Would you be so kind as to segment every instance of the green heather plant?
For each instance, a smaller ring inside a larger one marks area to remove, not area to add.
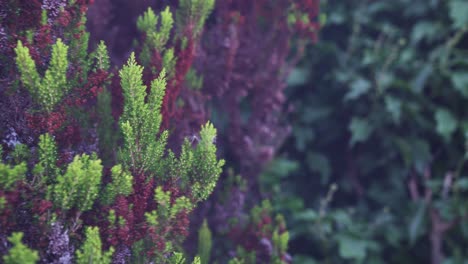
[[[206,219],[204,219],[203,223],[198,232],[198,249],[197,251],[200,258],[201,263],[204,264],[210,263],[210,258],[212,247],[212,234],[208,226]]]
[[[85,232],[86,238],[82,245],[80,249],[76,251],[76,263],[79,264],[95,263],[98,264],[110,264],[112,256],[114,250],[112,247],[106,252],[102,252],[102,244],[99,235],[99,228],[95,227],[87,227]]]
[[[225,263],[230,260],[236,263],[291,263],[288,251],[289,235],[283,217],[273,217],[272,205],[267,202],[255,206],[264,198],[258,187],[258,175],[274,155],[289,130],[281,112],[287,103],[283,93],[288,72],[302,54],[306,43],[314,40],[319,27],[316,17],[318,13],[318,0],[241,1],[188,0],[172,1],[94,1],[96,5],[87,12],[92,0],[9,0],[0,2],[0,256],[5,263]],[[218,153],[231,161],[228,177],[220,177],[225,161],[218,157],[217,143],[223,146]],[[94,36],[86,31],[102,27],[111,26],[113,30],[102,30]]]
[[[70,28],[59,38],[39,52],[50,53],[49,59],[38,66],[37,50],[31,48],[35,39],[30,37],[16,41],[14,50],[20,89],[25,88],[33,103],[31,109],[26,109],[30,124],[38,133],[28,145],[19,143],[8,149],[0,164],[0,240],[12,234],[8,241],[0,246],[0,252],[5,263],[87,263],[109,263],[135,260],[140,263],[186,263],[186,257],[180,253],[182,243],[187,234],[189,215],[199,202],[207,199],[216,185],[224,163],[216,157],[216,129],[209,121],[201,127],[199,142],[195,142],[185,139],[177,155],[166,146],[170,130],[163,130],[161,109],[167,86],[167,80],[176,72],[174,51],[168,48],[164,53],[164,69],[151,69],[157,77],[150,82],[149,89],[143,82],[143,66],[138,65],[134,52],[118,74],[122,98],[122,112],[115,122],[113,105],[115,99],[109,90],[113,75],[105,42],[100,42],[94,52],[88,54],[88,33],[84,32],[85,15],[80,15],[83,10],[79,3],[71,2],[67,9],[60,9],[63,15],[77,14],[77,19],[66,17],[77,24]],[[172,14],[168,8],[156,17],[150,9],[136,24],[148,34],[148,48],[163,50],[169,38],[173,22]],[[42,11],[42,33],[49,34],[64,20],[53,21]],[[160,31],[154,31],[159,15],[161,19]],[[192,263],[200,263],[200,258],[196,257]],[[143,51],[139,54],[143,62],[145,56]],[[74,137],[74,133],[81,133],[80,137]],[[74,127],[81,122],[81,128]]]
[[[50,112],[54,107],[64,96],[68,92],[69,88],[66,75],[68,64],[67,54],[68,52],[68,46],[63,43],[61,39],[57,39],[56,43],[52,47],[52,53],[49,66],[45,73],[44,77],[41,78],[37,70],[35,61],[30,56],[29,48],[23,46],[22,42],[18,41],[17,47],[15,48],[16,56],[16,63],[21,74],[21,79],[23,84],[29,91],[38,104],[40,104],[46,111]]]
[[[3,256],[3,260],[5,264],[32,264],[36,263],[39,259],[38,252],[30,249],[22,243],[22,239],[24,234],[20,232],[15,232],[17,233],[12,233],[8,240],[13,245],[8,254],[8,255]]]

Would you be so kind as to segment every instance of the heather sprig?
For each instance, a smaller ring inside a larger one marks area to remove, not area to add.
[[[176,14],[176,22],[178,29],[182,29],[185,27],[189,27],[196,37],[200,34],[202,30],[206,20],[214,8],[215,0],[181,0],[179,3],[179,8]]]
[[[66,76],[68,65],[68,57],[67,59],[68,46],[63,43],[61,39],[57,39],[56,43],[52,47],[52,53],[49,66],[43,78],[41,78],[36,68],[36,64],[29,53],[29,48],[23,45],[21,41],[18,41],[17,47],[15,48],[16,56],[16,63],[20,72],[23,85],[28,89],[32,96],[46,111],[51,112],[55,106],[69,90]]]
[[[213,190],[221,172],[222,172],[222,167],[226,161],[222,160],[217,161],[216,154],[216,145],[214,144],[216,140],[216,128],[209,122],[202,126],[200,133],[200,140],[195,149],[193,155],[193,166],[190,172],[190,178],[192,185],[194,197],[201,201],[205,200]]]
[[[75,156],[72,162],[68,166],[65,174],[57,176],[57,183],[49,187],[49,197],[51,197],[56,206],[64,210],[75,208],[82,212],[86,211],[91,209],[100,189],[101,180],[103,167],[100,160],[94,155],[91,156],[84,154]]]
[[[209,263],[212,247],[212,234],[205,218],[198,232],[198,254],[200,258],[202,264],[207,264]]]
[[[0,189],[2,190],[6,190],[6,191],[14,189],[16,183],[25,179],[27,168],[26,163],[23,162],[18,165],[12,166],[11,166],[7,164],[0,163]]]
[[[174,20],[172,14],[168,6],[166,9],[159,14],[161,15],[155,15],[154,11],[150,8],[141,16],[137,19],[137,28],[146,35],[145,41],[143,45],[142,51],[140,55],[140,59],[146,67],[150,61],[152,49],[157,49],[161,54],[165,49],[166,44],[170,37],[171,30],[173,26]],[[157,26],[159,21],[159,28]]]
[[[143,85],[142,78],[143,67],[137,64],[133,52],[127,63],[119,73],[125,101],[124,110],[119,122],[123,133],[125,145],[121,152],[121,158],[127,168],[131,168],[135,174],[146,173],[157,169],[163,156],[165,149],[168,133],[167,131],[162,132],[157,140],[156,137],[158,135],[162,117],[159,110],[161,106],[166,83],[164,70],[160,73],[158,78],[152,82],[148,102],[145,102],[146,94],[146,86]]]
[[[147,222],[155,226],[158,223],[167,223],[167,221],[173,220],[177,214],[183,211],[189,212],[195,207],[188,197],[183,196],[177,197],[172,205],[170,200],[171,196],[170,191],[165,191],[159,186],[155,189],[154,198],[155,202],[159,205],[157,210],[145,214]]]
[[[110,65],[108,51],[107,52],[107,47],[104,41],[100,41],[95,52],[94,52],[93,56],[95,60],[95,64],[94,71],[96,71],[100,69],[103,70],[109,70]]]
[[[109,204],[113,203],[117,195],[122,195],[127,196],[131,194],[133,190],[132,185],[133,178],[131,174],[123,169],[121,164],[113,166],[111,170],[112,182],[107,185],[103,194],[102,200],[104,204]]]
[[[51,183],[59,173],[59,169],[56,165],[57,157],[57,147],[54,139],[48,134],[44,134],[39,136],[38,151],[38,163],[35,165],[33,173],[35,177],[33,182],[38,184],[45,183]]]
[[[169,259],[169,264],[187,264],[187,261],[185,256],[184,255],[184,254],[177,252],[175,252]],[[199,256],[195,256],[194,260],[193,260],[192,264],[202,264],[202,263]]]
[[[86,227],[86,239],[83,244],[81,248],[76,252],[76,264],[87,264],[91,263],[100,264],[110,264],[112,259],[112,255],[115,250],[111,247],[108,252],[103,252],[101,240],[99,234],[99,227]]]
[[[7,240],[14,245],[12,247],[9,251],[7,255],[3,256],[3,260],[5,264],[35,264],[39,259],[38,251],[32,250],[22,243],[22,239],[24,235],[22,232],[14,232]]]

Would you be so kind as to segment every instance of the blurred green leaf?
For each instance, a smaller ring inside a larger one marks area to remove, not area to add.
[[[315,221],[318,217],[318,216],[317,212],[311,209],[307,209],[303,211],[299,213],[298,213],[294,216],[295,220],[300,221],[310,222]]]
[[[460,29],[466,26],[468,26],[468,1],[464,0],[451,0],[449,4],[449,8],[450,16],[453,22],[453,26],[456,28]]]
[[[434,32],[434,23],[426,21],[421,21],[416,24],[412,29],[411,36],[411,43],[416,44],[423,40],[427,37],[432,35]]]
[[[451,76],[451,80],[454,87],[457,91],[459,91],[466,99],[468,96],[468,73],[466,72],[454,72]]]
[[[392,96],[386,96],[384,100],[385,100],[385,105],[387,110],[391,115],[392,118],[394,122],[398,124],[400,123],[401,113],[402,102],[399,99]]]
[[[468,190],[468,179],[467,177],[463,177],[458,179],[457,180],[455,183],[456,188],[460,190],[464,191]]]
[[[367,80],[362,78],[359,78],[351,83],[350,87],[350,91],[348,91],[344,97],[345,101],[350,100],[354,100],[365,94],[369,91],[371,87],[371,83]]]
[[[366,248],[367,246],[366,241],[352,238],[353,237],[345,236],[341,236],[338,238],[339,248],[339,253],[342,258],[359,260],[361,261],[365,259],[366,255]]]
[[[354,146],[357,143],[362,142],[368,139],[368,138],[371,134],[373,129],[367,120],[362,118],[357,117],[353,117],[349,126],[349,129],[352,135],[350,142],[350,146]]]
[[[294,68],[289,75],[287,79],[287,84],[290,86],[297,86],[302,85],[306,83],[308,79],[308,70],[303,68]]]
[[[432,66],[430,64],[426,64],[418,73],[416,76],[416,77],[412,82],[412,90],[416,93],[420,93],[423,91],[427,81],[431,74],[432,74],[433,70]]]
[[[444,108],[438,108],[435,113],[436,126],[436,130],[445,140],[449,141],[452,135],[455,131],[458,125],[458,122],[452,114],[451,112]]]

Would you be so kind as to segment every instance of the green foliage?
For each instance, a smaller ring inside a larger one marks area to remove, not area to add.
[[[44,134],[39,136],[38,150],[38,162],[35,166],[33,172],[35,177],[34,182],[39,184],[46,183],[51,183],[59,173],[59,170],[56,165],[57,157],[57,147],[55,142],[53,138],[48,134]]]
[[[372,132],[372,128],[368,121],[362,118],[356,117],[354,117],[351,121],[349,127],[349,129],[352,135],[350,142],[351,147],[357,143],[364,141],[368,139]]]
[[[156,28],[156,26],[158,22],[158,18],[155,14],[153,10],[151,8],[147,8],[149,9],[142,15],[138,17],[137,22],[137,27],[140,31],[145,32],[154,32]]]
[[[181,0],[179,3],[179,7],[176,13],[176,22],[178,30],[182,30],[186,27],[190,27],[194,35],[199,36],[203,28],[206,20],[211,13],[214,7],[215,0]],[[179,31],[178,33],[183,33]]]
[[[49,187],[49,197],[51,197],[56,206],[64,210],[68,210],[75,208],[82,212],[86,211],[91,209],[100,189],[101,180],[103,167],[100,160],[94,155],[91,156],[84,154],[75,156],[72,162],[68,166],[64,175],[59,175],[57,178],[57,183]]]
[[[17,47],[15,48],[16,58],[16,63],[21,75],[21,80],[23,84],[30,92],[34,97],[38,98],[38,90],[41,85],[41,78],[37,70],[36,65],[29,52],[29,48],[23,46],[22,42],[18,41]]]
[[[135,174],[162,173],[166,170],[171,177],[181,179],[192,184],[194,198],[198,201],[205,200],[214,188],[221,172],[224,160],[217,161],[215,147],[216,130],[212,124],[208,123],[201,127],[200,139],[195,149],[191,148],[189,141],[185,140],[180,157],[177,160],[171,151],[167,158],[163,159],[168,132],[159,133],[160,126],[162,119],[160,112],[166,85],[165,70],[161,71],[158,78],[152,81],[150,95],[145,103],[146,89],[142,82],[142,75],[143,67],[136,64],[133,53],[128,62],[120,72],[121,81],[125,102],[124,111],[119,123],[123,133],[125,147],[121,151],[121,158],[127,168],[131,168]],[[159,138],[155,138],[159,134]]]
[[[119,164],[112,167],[111,172],[112,182],[107,185],[106,186],[102,199],[104,204],[109,204],[113,203],[117,195],[122,195],[127,196],[131,194],[133,190],[132,187],[133,179],[132,175],[128,172],[123,170],[122,166]]]
[[[188,87],[194,90],[200,90],[203,86],[203,77],[202,75],[198,75],[195,69],[194,68],[190,68],[186,76],[185,77],[185,82],[187,83]]]
[[[173,26],[174,20],[171,12],[168,6],[166,9],[159,14],[161,15],[155,15],[154,11],[150,8],[142,15],[137,19],[137,28],[146,35],[145,43],[143,43],[142,51],[140,55],[140,59],[145,66],[149,64],[153,49],[157,50],[161,55],[165,49],[166,44],[170,37],[171,30]],[[167,71],[171,76],[173,74],[170,69],[172,69],[167,67]],[[166,52],[164,56],[167,60],[169,59],[175,61],[175,59],[167,57]],[[157,27],[160,17],[161,20],[158,27]]]
[[[193,194],[195,198],[201,201],[205,200],[211,194],[222,171],[222,167],[226,161],[222,160],[217,161],[216,154],[216,148],[215,144],[216,136],[216,130],[212,124],[209,122],[202,126],[200,133],[200,140],[195,149],[193,155],[193,166],[190,172],[190,179],[192,183]]]
[[[12,166],[6,164],[0,163],[0,188],[7,191],[12,190],[15,186],[16,183],[25,179],[26,174],[27,170],[27,165],[23,162],[18,165]]]
[[[94,69],[95,71],[99,69],[106,70],[108,70],[110,66],[108,53],[107,48],[107,47],[104,42],[104,41],[101,40],[98,45],[96,50],[94,53],[95,65]]]
[[[164,68],[167,72],[168,78],[171,79],[173,78],[175,74],[176,58],[174,55],[174,49],[172,48],[165,50],[163,57],[163,66]]]
[[[16,63],[21,75],[21,80],[23,84],[29,91],[33,97],[45,110],[50,112],[54,107],[63,97],[68,91],[69,87],[68,87],[66,75],[68,66],[68,61],[67,57],[68,47],[63,43],[61,39],[57,39],[56,43],[52,47],[52,53],[49,67],[45,73],[44,78],[41,78],[36,68],[36,64],[29,54],[29,49],[23,45],[21,41],[18,41],[17,47],[15,48],[16,56]]]
[[[450,16],[453,22],[454,27],[459,29],[463,29],[463,27],[466,31],[468,27],[468,19],[466,15],[468,12],[468,5],[465,1],[459,0],[453,0],[449,2],[449,8]]]
[[[358,1],[333,1],[324,2],[321,10],[327,15],[327,22],[322,31],[319,43],[308,51],[307,58],[290,79],[289,95],[297,110],[290,118],[293,122],[293,137],[285,146],[285,156],[294,159],[299,165],[299,170],[286,172],[282,177],[276,176],[262,183],[272,187],[271,195],[282,203],[274,205],[288,218],[290,237],[295,247],[290,249],[299,263],[430,263],[432,254],[442,252],[446,261],[467,258],[459,242],[468,237],[461,224],[450,225],[450,230],[442,235],[442,249],[432,249],[431,235],[435,221],[446,224],[465,217],[466,192],[455,193],[456,183],[466,178],[467,168],[466,164],[467,100],[467,74],[466,47],[467,39],[465,1],[454,0],[446,1],[401,0],[389,2],[382,0],[365,3]],[[332,199],[322,198],[325,189],[335,183],[340,187]],[[434,212],[441,213],[441,220],[433,219]]]
[[[210,229],[208,226],[206,219],[204,219],[203,223],[199,230],[198,235],[198,255],[200,256],[201,264],[209,264],[212,246],[212,234]]]
[[[100,264],[110,264],[112,259],[112,255],[114,251],[112,247],[106,252],[102,252],[102,245],[99,234],[99,227],[86,227],[86,239],[79,250],[77,250],[76,255],[76,264],[87,264],[91,263]]]
[[[440,108],[436,110],[435,114],[436,126],[436,130],[446,141],[450,141],[452,134],[456,131],[458,123],[451,113],[451,112],[446,109],[442,108]]]
[[[163,191],[161,186],[158,186],[155,190],[154,199],[158,205],[158,209],[150,212],[145,213],[145,217],[147,222],[152,226],[163,225],[169,221],[175,219],[178,213],[184,211],[189,212],[195,207],[188,197],[183,196],[176,198],[173,204],[171,204],[171,193],[168,191]]]
[[[182,253],[176,252],[169,258],[169,264],[186,264],[187,262],[186,258],[185,257]],[[200,257],[196,256],[193,261],[192,264],[202,264],[200,261]]]
[[[124,147],[121,151],[121,158],[126,168],[132,168],[136,174],[154,172],[161,166],[160,162],[163,156],[168,135],[167,131],[162,132],[157,140],[155,136],[159,134],[159,130],[162,118],[160,112],[161,106],[166,84],[165,71],[161,71],[158,78],[152,81],[151,86],[151,91],[148,97],[148,102],[145,102],[146,92],[146,86],[143,85],[142,78],[143,67],[136,64],[133,52],[127,63],[119,73],[125,101],[124,110],[119,122],[121,127],[124,139]]]
[[[13,164],[18,164],[22,162],[26,162],[28,160],[29,156],[29,151],[28,147],[24,144],[19,143],[21,144],[16,144],[14,149],[10,154],[12,161]]]
[[[277,256],[282,256],[282,255],[287,253],[289,238],[289,232],[287,231],[282,232],[277,228],[276,228],[273,233],[272,240]],[[283,216],[281,215],[277,215],[275,221],[278,226],[285,226],[285,221]]]
[[[13,233],[7,240],[14,245],[9,251],[7,255],[3,256],[3,260],[5,264],[35,264],[39,260],[39,256],[37,251],[30,249],[22,243],[22,239],[24,234],[22,232]]]
[[[99,228],[89,226],[99,224],[107,213],[112,227],[103,231],[102,237],[111,240],[116,238],[113,232],[117,232],[119,243],[134,243],[131,247],[138,260],[149,260],[151,252],[164,245],[164,252],[154,252],[157,260],[167,261],[174,248],[179,249],[185,234],[185,226],[171,227],[178,217],[192,211],[198,202],[206,199],[212,193],[220,174],[224,161],[217,161],[215,144],[216,130],[209,122],[201,128],[200,139],[191,142],[186,138],[178,158],[171,150],[165,149],[169,131],[160,131],[162,119],[161,112],[167,78],[173,79],[176,73],[176,59],[173,48],[168,45],[174,21],[169,7],[156,16],[150,8],[137,22],[138,29],[147,35],[140,58],[144,65],[156,51],[161,55],[163,68],[148,89],[143,83],[143,67],[137,64],[133,52],[126,64],[119,73],[124,100],[123,111],[116,129],[112,114],[111,95],[105,88],[108,83],[94,84],[111,75],[109,57],[106,45],[101,41],[93,53],[88,53],[89,33],[85,31],[86,18],[84,14],[86,4],[72,0],[67,3],[75,6],[59,7],[59,15],[42,11],[42,32],[32,28],[21,32],[22,28],[29,25],[21,25],[18,35],[7,36],[6,42],[19,37],[27,39],[27,45],[18,40],[15,60],[20,77],[17,81],[27,89],[35,103],[42,108],[30,111],[26,121],[22,120],[17,125],[29,125],[21,136],[28,137],[39,131],[47,130],[59,139],[57,144],[51,134],[40,135],[37,147],[29,148],[19,143],[13,151],[8,151],[5,160],[12,164],[0,164],[0,188],[2,192],[0,199],[1,222],[27,214],[31,215],[17,223],[10,223],[13,228],[27,228],[42,235],[50,235],[50,248],[57,242],[62,243],[67,254],[74,248],[79,248],[73,261],[77,263],[111,263],[113,249],[103,252]],[[181,4],[191,17],[183,25],[184,36],[179,44],[186,46],[190,33],[199,34],[208,15],[213,8],[214,1],[196,1]],[[150,182],[156,186],[154,197],[156,204],[154,211],[144,212],[145,219],[141,219],[143,211],[154,206],[154,202],[141,201],[138,193],[127,201],[131,216],[118,215],[114,207],[117,196],[129,196],[137,189],[144,189]],[[21,244],[22,233],[14,233],[10,241],[14,244],[8,255],[2,258],[7,263],[33,263],[39,259],[39,254],[31,251]],[[211,233],[205,223],[205,229],[200,232],[203,242],[203,262],[209,263],[211,244]],[[68,165],[68,153],[81,153],[93,148],[97,141],[104,166],[96,154],[77,154]],[[40,249],[40,256],[48,260],[58,254],[44,251],[42,242],[30,239],[31,244]],[[42,37],[56,39],[49,54],[47,45],[37,45]],[[178,194],[162,190],[169,179]],[[139,232],[131,228],[145,230],[149,225],[148,236],[137,238]],[[182,254],[175,253],[175,262],[181,263],[186,261]],[[64,228],[51,229],[50,223],[60,222]],[[97,96],[97,106],[93,96],[96,88],[105,90]],[[201,88],[201,78],[194,76],[194,85]],[[103,185],[102,177],[110,168],[110,179],[106,178]],[[123,142],[116,158],[113,148]],[[146,182],[136,182],[137,175],[146,177]],[[192,263],[201,264],[202,260],[197,255]],[[88,79],[89,72],[94,71],[96,79]],[[78,111],[90,109],[84,118]],[[24,181],[19,189],[14,189],[19,181]],[[95,138],[93,124],[97,129],[98,139]],[[6,82],[7,89],[11,82],[7,77]],[[153,236],[164,235],[157,241]],[[31,57],[29,47],[35,50]],[[152,73],[156,75],[156,69],[151,67]],[[156,181],[149,181],[149,177],[155,177]],[[93,89],[84,92],[91,84]],[[79,96],[86,96],[85,100],[80,100]],[[83,232],[86,238],[80,241]],[[64,106],[56,107],[63,102]]]

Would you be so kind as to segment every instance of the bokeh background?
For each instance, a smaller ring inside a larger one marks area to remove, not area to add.
[[[459,0],[336,1],[322,1],[321,17],[324,22],[317,44],[309,48],[300,65],[290,75],[287,96],[296,109],[287,119],[293,124],[293,134],[282,147],[279,155],[262,176],[264,190],[272,195],[275,208],[287,215],[288,226],[292,236],[290,247],[296,263],[468,263],[468,182],[466,161],[467,157],[468,121],[467,109],[468,87],[468,2]]]

